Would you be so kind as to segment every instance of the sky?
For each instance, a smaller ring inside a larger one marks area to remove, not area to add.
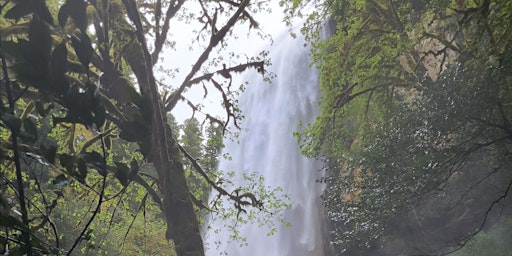
[[[190,25],[175,22],[171,24],[171,34],[168,39],[175,41],[175,49],[165,49],[161,55],[164,61],[156,64],[160,65],[169,70],[179,69],[174,78],[164,73],[157,70],[155,73],[156,78],[172,88],[177,88],[181,83],[193,64],[201,53],[201,49],[194,38],[195,34],[192,30],[197,29]],[[257,56],[260,51],[271,45],[272,41],[269,39],[263,40],[256,35],[256,30],[251,31],[248,35],[248,23],[235,25],[235,33],[238,37],[226,41],[228,45],[227,50],[219,54],[211,54],[210,57],[222,58],[222,63],[226,63],[228,67],[247,62],[244,57],[238,60],[230,56],[229,52],[241,54],[246,54],[248,57]],[[261,31],[271,35],[272,38],[277,38],[279,34],[289,33],[287,27],[283,21],[284,16],[282,8],[278,6],[278,1],[271,1],[272,13],[263,12],[255,14],[253,17],[258,21]],[[208,96],[205,102],[204,110],[215,116],[225,117],[225,113],[220,104],[221,97],[220,94],[214,94],[214,87],[208,88]],[[191,117],[192,112],[185,102],[180,101],[176,108],[171,112],[180,124],[186,119]],[[201,85],[197,85],[186,92],[185,96],[195,103],[199,103],[204,95],[204,91]],[[235,87],[235,81],[243,81],[243,72],[234,78],[233,84]],[[201,123],[204,115],[197,113],[196,116]]]

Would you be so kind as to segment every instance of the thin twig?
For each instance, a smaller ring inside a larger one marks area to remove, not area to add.
[[[25,243],[27,256],[32,256],[32,247],[30,239],[28,213],[25,200],[25,194],[19,153],[18,140],[17,140],[19,135],[17,130],[13,127],[9,127],[12,134],[11,138],[12,142],[14,158],[16,173],[16,177],[18,185],[18,195],[22,216],[22,221],[25,226],[22,232],[22,240]],[[4,56],[1,54],[2,64],[2,68],[4,75],[4,79],[6,87],[6,91],[9,104],[9,110],[10,114],[14,115],[15,103],[16,105],[13,95],[10,81],[8,73],[6,60]]]
[[[99,198],[97,206],[89,220],[86,224],[82,230],[80,234],[75,240],[74,244],[73,245],[66,255],[69,256],[70,254],[71,256],[73,251],[83,238],[84,235],[87,230],[96,216],[100,211],[100,208],[102,204],[106,185],[107,171],[107,167],[106,158],[107,160],[105,145],[103,138],[103,137],[100,138],[101,142],[103,154],[103,171],[102,188],[99,195]],[[100,135],[102,135],[101,132]]]

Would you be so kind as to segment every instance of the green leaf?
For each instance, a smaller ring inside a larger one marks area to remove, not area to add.
[[[7,214],[0,212],[0,226],[6,227],[17,228],[23,228],[24,226],[22,222],[16,218]]]
[[[21,127],[21,120],[17,117],[9,113],[2,113],[1,117],[0,118],[3,122],[11,131],[15,132],[19,132]]]
[[[85,160],[81,158],[80,157],[77,161],[78,171],[79,176],[76,178],[79,178],[80,181],[84,181],[87,175],[88,171]]]
[[[53,24],[53,18],[46,4],[46,1],[39,1],[35,0],[37,1],[31,1],[31,3],[34,9],[34,11],[38,16],[49,24]]]
[[[72,155],[66,154],[60,154],[59,157],[60,165],[64,167],[68,173],[73,173],[75,164],[74,165],[75,159]]]
[[[69,0],[64,4],[68,6],[69,14],[73,20],[74,24],[81,30],[82,34],[85,34],[88,25],[86,12],[87,4],[82,0]]]
[[[93,53],[93,49],[91,45],[91,41],[89,37],[84,33],[82,33],[79,38],[75,37],[72,37],[72,47],[74,48],[78,58],[81,63],[86,70],[88,70],[89,62],[90,64],[90,59]]]
[[[12,8],[10,9],[6,12],[4,17],[8,19],[13,19],[17,20],[30,14],[33,12],[33,9],[31,5],[27,4],[17,4]]]
[[[83,239],[85,240],[89,240],[93,237],[92,236],[93,229],[89,229],[84,235]]]
[[[76,61],[68,60],[68,68],[69,72],[80,73],[85,73],[85,71],[84,67],[80,62]]]
[[[121,162],[115,162],[115,164],[117,168],[115,174],[116,178],[119,180],[122,185],[126,187],[128,184],[128,174],[130,169],[129,168],[127,165]]]
[[[107,175],[106,170],[106,166],[103,164],[105,163],[103,157],[100,153],[93,151],[95,152],[88,152],[81,154],[81,156],[86,163],[86,165],[97,170],[100,174],[104,176]]]
[[[25,118],[23,121],[23,127],[26,133],[27,132],[35,141],[38,137],[38,130],[36,125],[34,121],[30,118]]]
[[[28,36],[31,47],[32,52],[31,53],[30,60],[35,63],[32,64],[43,71],[47,73],[50,56],[52,45],[52,40],[50,34],[49,28],[40,18],[34,17],[31,22],[29,28]]]
[[[46,139],[41,145],[40,147],[42,152],[43,157],[50,163],[54,164],[56,158],[58,145],[56,141],[53,139]]]
[[[68,181],[68,180],[65,174],[61,174],[59,175],[52,180],[52,184],[54,185],[61,186],[62,184],[66,184]]]
[[[68,18],[70,14],[69,11],[69,6],[66,4],[63,4],[59,10],[58,15],[58,19],[59,25],[64,28],[67,23]]]
[[[66,43],[64,42],[55,47],[53,51],[50,62],[51,63],[50,68],[50,73],[55,87],[56,87],[58,94],[63,94],[69,90],[69,86],[65,78],[65,74],[67,70],[67,50]]]
[[[96,125],[97,129],[100,129],[103,125],[105,123],[106,115],[106,111],[103,105],[98,105],[94,110],[93,123]]]
[[[2,49],[2,52],[6,54],[9,57],[14,59],[18,62],[23,61],[25,57],[24,57],[27,51],[29,51],[30,47],[28,40],[22,39],[21,38],[16,41],[18,42],[10,41],[1,41],[0,44],[0,49]]]
[[[46,110],[42,102],[41,101],[37,101],[35,104],[36,110],[39,115],[46,118],[47,114]]]

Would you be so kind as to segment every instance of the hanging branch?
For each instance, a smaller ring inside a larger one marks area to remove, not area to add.
[[[145,209],[146,200],[147,202],[148,193],[146,193],[142,199],[130,223],[124,236],[123,241],[121,245],[120,253],[122,253],[124,248],[125,243],[126,245],[126,240],[128,236],[128,235],[132,228],[139,213],[144,206]]]
[[[236,117],[233,110],[232,111],[233,105],[229,99],[219,83],[212,79],[213,80],[211,80],[214,85],[222,95],[223,103],[227,115],[227,119],[224,125],[223,130],[225,130],[227,125],[229,122],[231,118],[233,118],[233,122],[235,126],[235,127],[239,128]]]
[[[28,217],[28,213],[25,200],[25,195],[22,172],[21,168],[20,159],[18,143],[18,136],[19,136],[17,128],[12,125],[9,125],[9,130],[10,128],[12,134],[11,138],[16,172],[17,187],[18,191],[17,192],[20,204],[21,211],[22,215],[22,219],[24,226],[22,231],[21,240],[25,243],[27,256],[33,256],[32,247],[30,237],[29,222]],[[15,102],[13,95],[10,81],[7,69],[7,65],[5,57],[1,54],[2,68],[4,76],[3,79],[5,83],[6,91],[7,96],[9,105],[9,113],[14,116]]]
[[[194,84],[198,84],[204,81],[212,81],[213,76],[216,74],[223,76],[225,78],[230,78],[232,72],[240,73],[245,71],[250,68],[255,68],[259,73],[264,74],[265,71],[264,66],[264,61],[257,61],[238,65],[233,67],[227,68],[225,67],[210,73],[204,74],[188,81],[188,83],[183,85],[184,89],[191,88]],[[177,102],[180,98],[176,98],[177,94],[180,90],[178,90],[165,99],[165,111],[169,112],[174,108]],[[224,94],[224,90],[221,89],[220,92]]]
[[[510,190],[512,186],[512,179],[510,179],[507,187],[503,194],[491,203],[489,207],[488,207],[486,211],[482,222],[478,228],[474,231],[468,235],[460,242],[456,248],[448,252],[441,254],[443,256],[451,254],[461,249],[472,239],[479,233],[482,231],[486,224],[490,213],[496,204],[497,204],[507,197]]]
[[[238,211],[237,217],[242,212],[247,213],[243,206],[250,206],[255,207],[263,211],[263,203],[259,200],[256,197],[253,193],[248,192],[244,193],[240,193],[240,189],[236,189],[231,193],[227,192],[226,190],[219,186],[213,181],[211,180],[195,158],[189,153],[179,144],[179,149],[192,164],[194,168],[207,182],[211,186],[219,193],[219,197],[222,196],[226,196],[234,202],[235,207]]]

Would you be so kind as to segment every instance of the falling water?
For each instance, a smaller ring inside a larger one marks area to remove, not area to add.
[[[291,208],[283,213],[284,218],[293,225],[287,228],[284,224],[277,223],[277,232],[271,236],[267,236],[268,230],[255,224],[241,225],[237,230],[247,239],[248,245],[242,246],[238,243],[230,241],[230,231],[221,229],[229,223],[215,221],[209,225],[213,228],[205,235],[207,256],[216,256],[224,252],[233,256],[243,255],[258,256],[284,256],[288,255],[299,256],[310,256],[323,255],[322,242],[322,219],[320,195],[324,187],[316,181],[320,175],[319,163],[301,156],[296,139],[293,136],[293,132],[299,130],[299,122],[307,123],[315,117],[318,111],[318,75],[315,68],[310,68],[309,49],[304,47],[303,39],[293,39],[288,36],[276,41],[277,42],[270,51],[273,64],[269,70],[278,76],[270,84],[262,81],[261,76],[248,77],[250,82],[246,90],[238,100],[245,117],[240,136],[233,142],[229,140],[223,153],[229,153],[233,160],[221,160],[219,168],[223,170],[233,170],[239,174],[256,172],[264,177],[264,186],[281,187],[291,198]],[[216,229],[224,230],[218,234],[211,231]],[[219,240],[222,246],[214,246]]]

